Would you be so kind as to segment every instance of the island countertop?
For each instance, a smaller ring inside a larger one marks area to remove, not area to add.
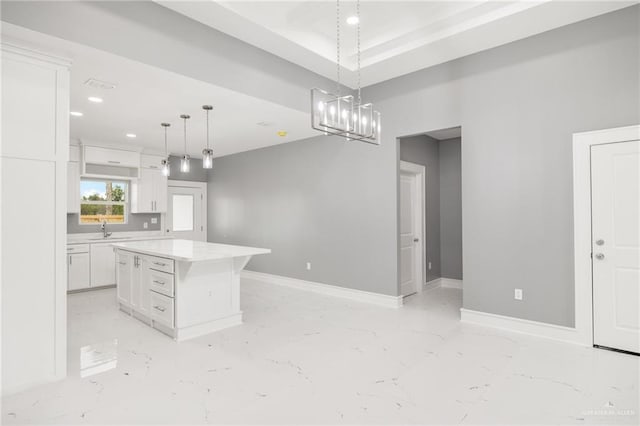
[[[166,239],[164,240],[152,240],[129,242],[115,242],[111,245],[116,248],[155,256],[169,258],[180,261],[195,262],[248,256],[271,253],[270,249],[231,245],[179,239]]]

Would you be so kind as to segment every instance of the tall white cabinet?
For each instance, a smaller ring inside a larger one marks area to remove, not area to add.
[[[3,42],[1,46],[2,73],[1,82],[1,136],[0,165],[1,213],[0,232],[2,268],[1,272],[2,314],[2,391],[4,395],[46,382],[63,378],[66,374],[66,260],[67,164],[69,137],[69,62],[63,59],[26,49],[14,43]]]
[[[140,177],[132,182],[131,213],[165,213],[167,209],[167,200],[168,178],[162,174],[160,167],[163,157],[142,154],[140,164]]]

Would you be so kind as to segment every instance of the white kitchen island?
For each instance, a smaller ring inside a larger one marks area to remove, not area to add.
[[[252,256],[271,253],[269,249],[209,243],[189,240],[166,239],[158,240],[112,243],[116,254],[116,271],[117,293],[120,309],[126,312],[179,341],[193,338],[242,323],[242,312],[240,308],[240,273]]]

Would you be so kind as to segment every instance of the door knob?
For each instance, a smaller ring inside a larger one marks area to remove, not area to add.
[[[596,245],[600,246],[604,245],[604,241],[603,239],[599,239],[595,242],[596,244]]]
[[[599,253],[595,254],[596,259],[601,260],[603,260],[605,257],[606,256],[602,253]]]

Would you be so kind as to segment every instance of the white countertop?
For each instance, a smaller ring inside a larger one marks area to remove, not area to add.
[[[102,233],[72,234],[67,234],[67,244],[82,244],[105,243],[128,241],[153,240],[173,238],[162,234],[164,233],[151,231],[149,232],[117,232],[107,238],[103,238]]]
[[[117,248],[134,252],[191,262],[239,257],[271,253],[270,249],[231,245],[212,243],[198,241],[175,239],[166,239],[164,240],[151,240],[131,242],[118,242],[111,245]]]

